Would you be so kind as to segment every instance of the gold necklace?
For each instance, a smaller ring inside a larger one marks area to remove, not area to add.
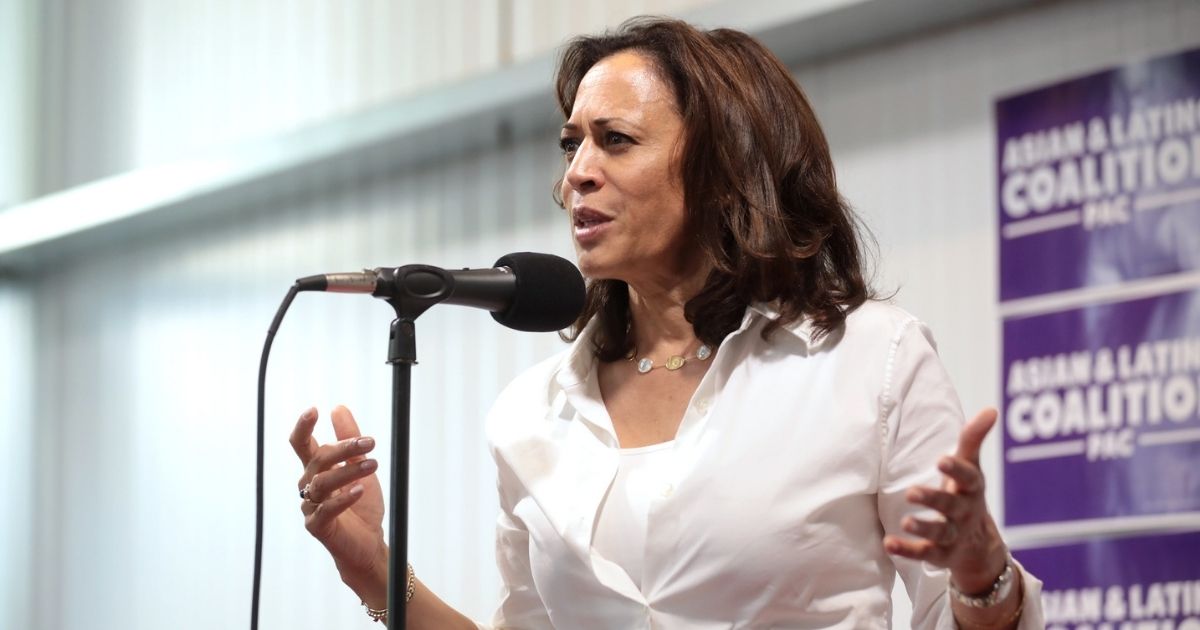
[[[670,356],[664,364],[660,365],[656,365],[652,359],[648,357],[636,358],[636,347],[628,356],[628,360],[635,363],[638,374],[646,374],[657,368],[664,367],[669,371],[675,371],[680,369],[688,362],[689,358],[679,354]],[[694,356],[695,360],[704,361],[712,356],[712,349],[706,344],[701,344],[697,349]]]

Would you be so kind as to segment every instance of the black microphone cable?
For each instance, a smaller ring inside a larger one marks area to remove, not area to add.
[[[257,630],[258,626],[262,565],[264,496],[265,397],[266,371],[271,346],[284,316],[300,289],[298,282],[292,285],[279,307],[269,327],[262,351],[260,362],[257,389],[257,419],[255,544],[250,629]]]

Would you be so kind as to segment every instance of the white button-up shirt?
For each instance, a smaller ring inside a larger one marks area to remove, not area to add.
[[[489,440],[497,465],[501,509],[497,532],[497,557],[505,592],[492,624],[498,628],[577,629],[890,628],[892,585],[898,571],[913,601],[913,628],[955,628],[947,594],[947,571],[887,554],[881,545],[884,533],[901,533],[901,517],[920,509],[904,500],[905,489],[916,484],[939,486],[938,457],[954,451],[963,417],[959,401],[936,355],[930,332],[922,323],[896,307],[869,301],[850,315],[841,331],[814,342],[807,320],[781,328],[765,341],[760,332],[776,312],[762,304],[748,309],[740,328],[725,338],[689,404],[676,435],[661,492],[649,507],[641,589],[619,566],[596,553],[591,545],[597,514],[619,464],[618,440],[601,398],[588,330],[565,352],[532,368],[509,385],[496,402],[488,421]],[[1025,605],[1021,628],[1042,628],[1039,581],[1025,573]]]

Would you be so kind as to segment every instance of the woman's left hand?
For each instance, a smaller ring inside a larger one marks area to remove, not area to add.
[[[923,519],[908,515],[901,521],[902,529],[918,538],[904,538],[890,534],[884,538],[885,549],[890,553],[947,568],[956,587],[961,591],[968,594],[988,591],[1006,567],[1007,548],[987,508],[984,494],[985,482],[979,461],[980,446],[997,419],[996,409],[984,409],[962,429],[956,454],[942,457],[936,464],[944,480],[940,488],[914,486],[907,490],[906,497],[910,502],[931,508],[939,513],[941,518]]]

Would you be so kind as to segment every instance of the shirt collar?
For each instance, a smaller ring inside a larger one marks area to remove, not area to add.
[[[776,302],[755,302],[748,307],[743,320],[742,329],[749,327],[758,318],[764,318],[770,321],[777,321],[781,316]],[[808,345],[812,344],[814,329],[811,318],[803,314],[799,319],[781,326],[780,330],[789,332]]]
[[[595,368],[596,360],[591,340],[595,330],[598,326],[598,317],[593,317],[573,342],[556,368],[554,374],[554,379],[563,390],[568,389],[582,383],[586,383],[591,371]]]

